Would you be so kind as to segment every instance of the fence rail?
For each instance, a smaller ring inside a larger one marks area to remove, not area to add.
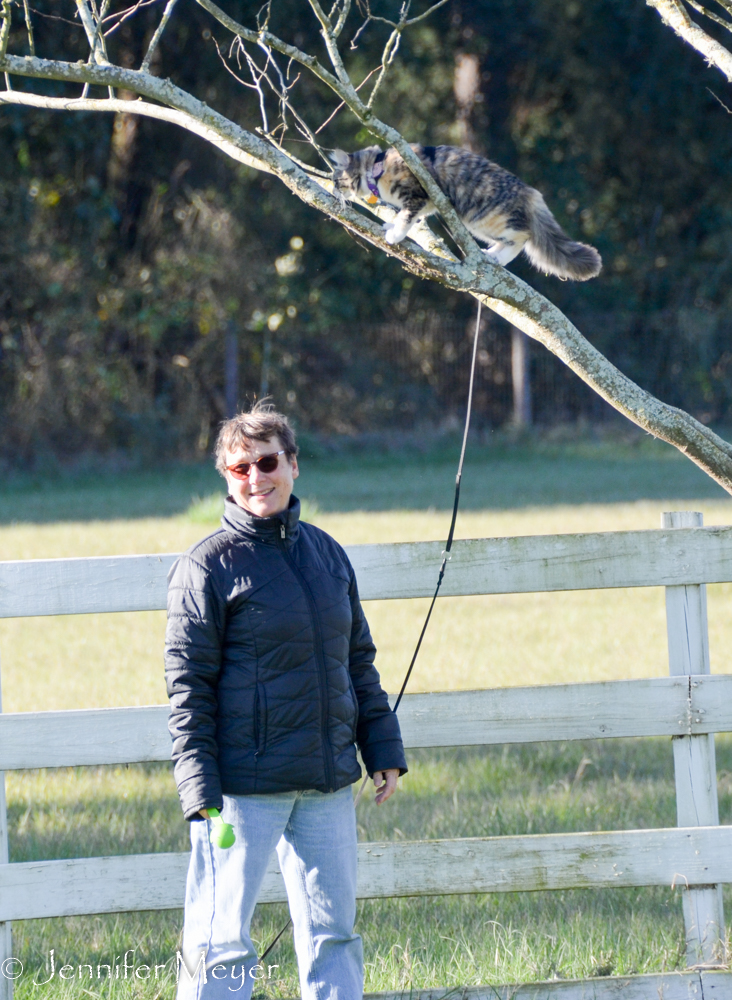
[[[732,581],[732,527],[698,527],[676,530],[510,537],[455,541],[441,594],[451,596],[704,584]],[[171,554],[0,562],[0,617],[17,617],[156,610],[166,608],[167,573],[177,556]],[[442,551],[441,542],[350,546],[346,549],[355,569],[363,600],[426,597],[432,594]]]
[[[403,738],[407,749],[654,736],[683,736],[732,731],[732,675],[695,675],[688,677],[405,695],[399,713]],[[142,707],[0,714],[0,770],[166,761],[170,759],[167,705]]]
[[[407,747],[436,747],[654,736],[673,738],[678,826],[672,829],[579,833],[359,845],[359,897],[375,897],[671,884],[683,887],[688,964],[718,962],[724,933],[720,885],[732,882],[732,827],[719,827],[713,733],[732,730],[732,675],[710,676],[705,584],[732,581],[732,528],[702,528],[700,514],[665,515],[664,530],[457,541],[442,591],[445,596],[652,586],[666,587],[670,678],[406,696],[399,714]],[[11,920],[140,909],[163,909],[182,906],[187,854],[152,854],[8,864],[4,783],[0,783],[0,961],[9,954]],[[167,574],[175,555],[0,562],[0,618],[153,610],[165,607]],[[168,760],[170,744],[166,726],[168,707],[146,707],[0,715],[0,770]],[[357,546],[348,549],[364,600],[422,597],[431,593],[442,549],[438,543]],[[562,989],[562,1000],[621,997],[639,1000],[661,995],[666,1000],[732,1000],[732,975],[692,974],[672,977],[631,977],[604,984],[574,983]],[[261,901],[285,900],[281,876],[273,858]],[[552,996],[559,986],[520,987],[519,997]],[[0,980],[0,1000],[12,997],[11,982]],[[476,1000],[484,995],[477,987],[464,993]],[[426,990],[423,1000],[439,994]]]
[[[368,899],[395,897],[642,886],[701,885],[732,882],[732,827],[699,827],[648,830],[537,835],[408,842],[359,843],[357,898]],[[125,911],[182,908],[188,853],[158,853],[150,854],[16,863],[0,866],[0,921]],[[285,902],[287,898],[277,859],[273,857],[258,900],[264,903]]]

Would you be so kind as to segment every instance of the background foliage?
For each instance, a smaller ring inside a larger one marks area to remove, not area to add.
[[[261,390],[264,350],[271,350],[268,387],[304,429],[332,434],[418,428],[451,421],[461,408],[473,304],[439,286],[416,282],[385,256],[365,250],[271,179],[227,161],[204,142],[167,124],[121,115],[63,114],[6,106],[0,114],[0,196],[0,412],[2,457],[8,463],[105,451],[189,457],[208,451],[212,430],[225,413],[224,368],[226,331],[238,335],[240,401]],[[662,25],[656,14],[637,0],[602,0],[587,6],[571,0],[496,0],[489,5],[453,1],[405,37],[399,62],[376,110],[411,139],[428,143],[467,141],[541,189],[567,231],[598,246],[607,265],[600,278],[585,285],[558,283],[517,262],[515,269],[556,302],[606,355],[640,385],[707,422],[728,420],[732,401],[732,130],[721,80]],[[194,3],[181,4],[166,33],[156,69],[249,128],[257,121],[256,97],[231,78],[218,56],[207,17]],[[532,359],[537,417],[544,422],[603,415],[604,406],[537,344]],[[505,326],[491,317],[483,333],[477,406],[483,426],[501,425],[510,415],[508,335]],[[86,44],[70,1],[35,0],[36,49],[40,55],[86,58]],[[108,42],[125,64],[138,65],[159,12],[154,4],[123,24]],[[307,4],[279,0],[274,5],[274,29],[317,51],[320,44]],[[454,94],[455,70],[465,53],[479,58],[480,90],[472,107],[459,109]],[[325,145],[355,148],[371,141],[342,111],[321,135]],[[298,102],[314,122],[325,120],[331,109],[317,82],[303,80]],[[376,64],[383,40],[375,28],[354,53],[364,75]],[[232,0],[225,5],[237,19],[251,23],[260,3]],[[10,50],[27,51],[18,11]]]

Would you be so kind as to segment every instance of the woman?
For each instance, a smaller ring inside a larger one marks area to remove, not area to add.
[[[267,977],[269,970],[259,966],[249,932],[251,918],[271,856],[275,849],[285,882],[293,924],[303,1000],[360,1000],[363,988],[361,940],[354,932],[356,879],[356,828],[351,784],[361,776],[355,743],[377,788],[376,802],[382,804],[394,793],[398,776],[407,770],[399,728],[373,664],[375,650],[360,603],[354,573],[343,549],[325,532],[299,520],[300,503],[291,491],[299,473],[295,439],[286,417],[261,402],[223,424],[216,444],[216,464],[229,489],[221,528],[188,550],[173,566],[169,579],[166,668],[176,781],[184,814],[191,823],[192,852],[187,885],[178,1000],[216,1000],[237,993],[248,1000],[255,982]],[[237,835],[235,845],[226,851],[209,843],[209,809],[218,809]]]

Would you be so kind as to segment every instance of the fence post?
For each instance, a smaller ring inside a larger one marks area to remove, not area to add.
[[[683,827],[719,825],[714,734],[672,737],[674,760],[678,826]],[[706,585],[688,585],[665,587],[669,662],[669,670],[672,675],[710,674]],[[724,925],[721,884],[682,889],[688,966],[719,963],[723,958]],[[662,513],[662,529],[698,527],[703,525],[703,515],[697,511]],[[691,706],[691,687],[688,700]]]
[[[12,956],[12,931],[10,922],[0,922],[0,1000],[13,1000],[13,981],[5,976],[4,971],[12,971],[6,967],[6,960]],[[0,864],[9,864],[7,811],[5,789],[5,773],[0,770]],[[0,713],[2,710],[2,692],[0,683]]]

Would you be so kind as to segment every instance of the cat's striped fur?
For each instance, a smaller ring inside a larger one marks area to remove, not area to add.
[[[465,149],[445,145],[432,147],[413,145],[415,151],[451,202],[469,231],[478,239],[490,245],[485,251],[499,264],[506,265],[523,250],[536,268],[559,277],[582,281],[597,276],[603,263],[599,253],[591,246],[571,240],[564,232],[546,205],[541,193],[498,165]],[[403,241],[414,223],[436,211],[423,188],[407,167],[399,153],[392,148],[383,153],[377,145],[349,154],[337,149],[332,155],[337,189],[347,198],[359,197],[376,201],[375,191],[381,200],[400,210],[394,220],[385,225],[386,240],[393,244]]]

